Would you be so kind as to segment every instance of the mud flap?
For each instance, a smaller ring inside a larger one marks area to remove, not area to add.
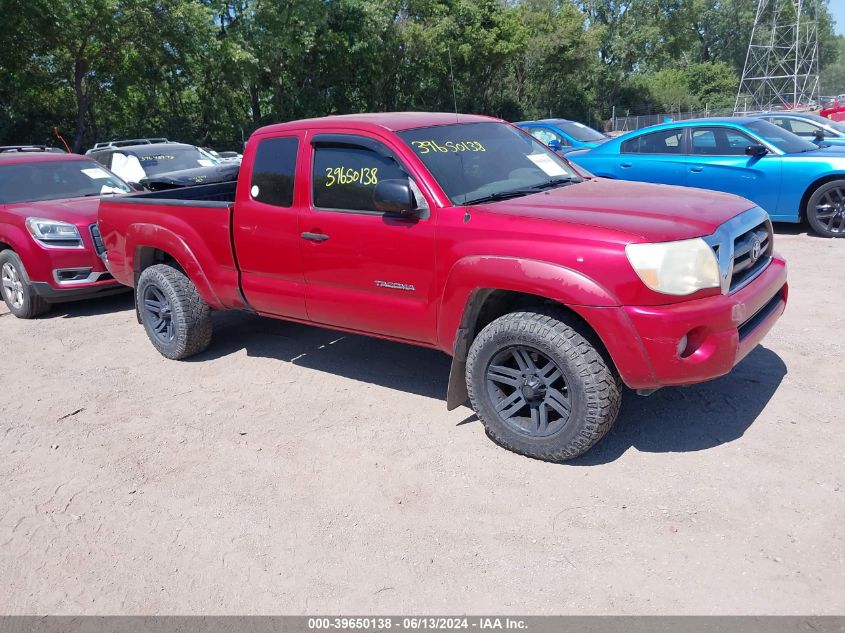
[[[466,403],[468,399],[468,393],[466,383],[466,362],[453,357],[450,372],[447,394],[447,410],[450,411]]]

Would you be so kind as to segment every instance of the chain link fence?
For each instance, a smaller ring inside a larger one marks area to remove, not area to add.
[[[604,122],[604,130],[609,133],[623,133],[666,122],[686,120],[705,117],[733,116],[733,108],[724,108],[716,109],[706,108],[702,110],[688,111],[678,110],[670,112],[659,113],[633,114],[630,109],[621,109],[614,108],[614,115],[608,120]]]

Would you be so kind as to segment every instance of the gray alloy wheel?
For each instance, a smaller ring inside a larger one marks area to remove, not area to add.
[[[845,180],[836,180],[824,184],[815,191],[808,201],[806,212],[807,218],[813,230],[820,235],[826,237],[845,237]]]
[[[26,319],[31,319],[43,314],[50,309],[50,304],[34,291],[28,280],[28,276],[20,259],[14,251],[7,249],[0,252],[0,294],[12,314],[19,318]]]
[[[17,270],[11,262],[5,262],[2,267],[2,283],[4,298],[10,308],[22,309],[24,303],[24,292],[23,283]]]
[[[470,400],[487,433],[495,442],[512,451],[539,459],[560,462],[579,456],[596,444],[612,426],[620,406],[622,385],[616,370],[589,333],[579,334],[580,325],[569,324],[570,315],[552,306],[538,306],[534,309],[503,315],[483,328],[471,345],[467,359],[466,378]]]

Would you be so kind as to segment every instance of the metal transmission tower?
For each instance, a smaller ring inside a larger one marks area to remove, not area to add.
[[[735,114],[765,111],[774,109],[807,107],[819,98],[819,60],[818,47],[817,0],[758,0],[757,12],[734,110]]]

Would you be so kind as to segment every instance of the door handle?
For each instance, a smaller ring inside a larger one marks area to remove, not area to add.
[[[323,242],[329,239],[328,235],[320,233],[308,232],[301,233],[301,237],[307,240],[314,242]]]
[[[628,162],[623,162],[625,163],[620,163],[620,167],[624,168],[628,168],[632,166],[632,163]]]
[[[690,167],[690,171],[693,172],[698,173],[703,171],[704,167],[702,166],[692,166],[694,167]]]

